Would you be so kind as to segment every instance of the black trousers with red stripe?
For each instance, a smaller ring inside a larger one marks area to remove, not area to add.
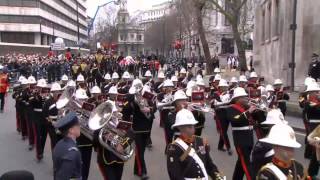
[[[244,175],[246,175],[246,179],[249,180],[251,180],[256,179],[252,177],[252,170],[250,160],[250,155],[253,147],[251,146],[242,146],[244,147],[239,146],[235,146],[238,156],[238,157],[234,171],[233,176],[233,180],[242,180]]]
[[[25,115],[27,123],[27,129],[28,135],[29,145],[34,145],[35,136],[34,131],[34,127],[33,116],[32,114],[33,112],[29,107],[25,109]]]
[[[21,131],[21,135],[23,138],[28,136],[27,120],[26,116],[25,115],[25,110],[21,110],[19,113],[20,127]]]
[[[115,163],[107,165],[108,164],[100,163],[98,162],[99,169],[104,179],[105,180],[121,180],[122,177],[124,164],[122,163]]]
[[[53,150],[58,141],[62,139],[63,136],[61,134],[57,134],[55,127],[50,123],[48,121],[47,126],[47,130],[50,138],[51,144],[51,149]]]
[[[16,110],[16,128],[17,132],[21,133],[21,119],[19,114],[19,110],[17,108]]]
[[[134,173],[135,175],[142,176],[143,174],[147,174],[147,171],[144,156],[145,151],[147,144],[148,138],[150,137],[150,133],[138,133],[136,134],[135,135],[135,141],[136,147],[135,156]]]
[[[228,132],[228,130],[229,124],[224,121],[223,123],[220,118],[216,117],[215,118],[216,122],[216,126],[219,133],[220,134],[219,139],[218,145],[218,149],[223,149],[224,145],[228,151],[230,148],[230,143],[227,132]]]
[[[42,112],[35,112],[33,113],[34,129],[35,139],[36,153],[36,157],[38,158],[43,155],[45,144],[47,136],[48,131],[47,130],[46,121],[44,117],[43,116]]]

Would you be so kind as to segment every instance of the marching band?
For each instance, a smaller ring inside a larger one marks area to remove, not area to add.
[[[286,110],[286,103],[289,99],[289,95],[281,80],[277,79],[273,84],[264,85],[264,79],[259,77],[255,72],[251,72],[249,77],[241,75],[238,80],[235,76],[228,81],[223,79],[219,69],[215,69],[215,74],[209,81],[208,87],[202,76],[198,75],[194,78],[190,77],[188,70],[182,67],[177,75],[168,76],[162,70],[158,72],[157,78],[153,78],[151,71],[146,70],[142,79],[135,78],[127,71],[120,76],[117,72],[106,73],[101,82],[90,84],[82,74],[72,76],[76,83],[66,75],[61,76],[61,82],[55,82],[49,85],[44,78],[37,81],[33,76],[27,77],[19,76],[19,84],[14,87],[12,96],[16,101],[16,118],[17,130],[24,140],[29,139],[29,150],[36,149],[36,157],[40,162],[43,158],[44,146],[48,133],[50,138],[55,171],[55,177],[61,176],[60,167],[62,160],[57,157],[64,147],[63,143],[71,143],[74,153],[80,156],[82,163],[81,170],[81,178],[85,180],[89,177],[91,159],[93,149],[97,154],[97,161],[102,177],[109,180],[121,180],[125,162],[134,157],[134,174],[143,180],[149,179],[145,157],[146,148],[152,147],[151,134],[156,111],[159,111],[160,125],[163,129],[166,146],[164,150],[167,157],[167,166],[169,177],[173,180],[192,179],[196,180],[219,179],[226,179],[210,155],[210,148],[207,140],[201,136],[209,113],[213,115],[219,138],[217,149],[233,156],[228,131],[230,126],[237,159],[231,179],[281,179],[311,179],[308,173],[312,176],[317,176],[319,165],[315,150],[320,141],[320,137],[315,135],[306,139],[306,157],[312,159],[307,172],[299,162],[294,160],[294,149],[301,146],[296,140],[294,132],[285,120]],[[300,96],[300,106],[303,110],[305,126],[308,134],[315,130],[320,123],[320,100],[319,95],[320,87],[314,80],[308,77],[306,81],[306,89]],[[66,138],[65,132],[71,133],[68,129],[60,130],[64,125],[63,121],[69,121],[72,112],[81,127],[81,133],[76,139],[76,145]],[[75,72],[82,67],[75,64],[72,68]],[[79,178],[79,171],[74,178]],[[312,141],[311,146],[307,141]]]

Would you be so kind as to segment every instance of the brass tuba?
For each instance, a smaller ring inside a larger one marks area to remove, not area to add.
[[[105,148],[112,152],[119,158],[124,161],[128,161],[133,155],[134,151],[134,146],[133,139],[128,136],[128,131],[131,127],[132,123],[124,121],[122,121],[122,113],[118,112],[113,101],[106,101],[101,104],[91,113],[88,124],[91,130],[96,130],[101,129],[98,136],[100,144]],[[122,149],[120,152],[118,149],[121,145]]]
[[[88,138],[88,139],[93,140],[93,132],[88,126],[88,121],[91,113],[95,106],[92,104],[84,102],[78,101],[80,100],[75,99],[74,94],[76,90],[76,88],[72,86],[67,86],[62,94],[56,103],[56,106],[59,111],[58,116],[60,118],[64,116],[66,114],[71,111],[76,112],[77,116],[79,120],[81,129],[81,133]]]

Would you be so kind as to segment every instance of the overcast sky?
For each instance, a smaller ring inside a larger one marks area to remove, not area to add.
[[[129,13],[131,13],[137,10],[145,10],[151,8],[152,5],[154,4],[158,4],[169,0],[127,0],[128,3],[127,4]],[[112,0],[87,0],[87,5],[88,9],[87,10],[87,14],[91,17],[93,17],[97,9],[98,5],[104,4],[105,3],[110,1]]]

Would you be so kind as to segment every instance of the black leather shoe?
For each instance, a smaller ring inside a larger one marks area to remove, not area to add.
[[[144,173],[141,177],[141,180],[148,180],[150,178],[145,174]]]
[[[223,152],[227,151],[223,148],[219,148],[218,146],[218,150]]]
[[[28,149],[29,151],[33,150],[34,146],[33,145],[29,145]]]

